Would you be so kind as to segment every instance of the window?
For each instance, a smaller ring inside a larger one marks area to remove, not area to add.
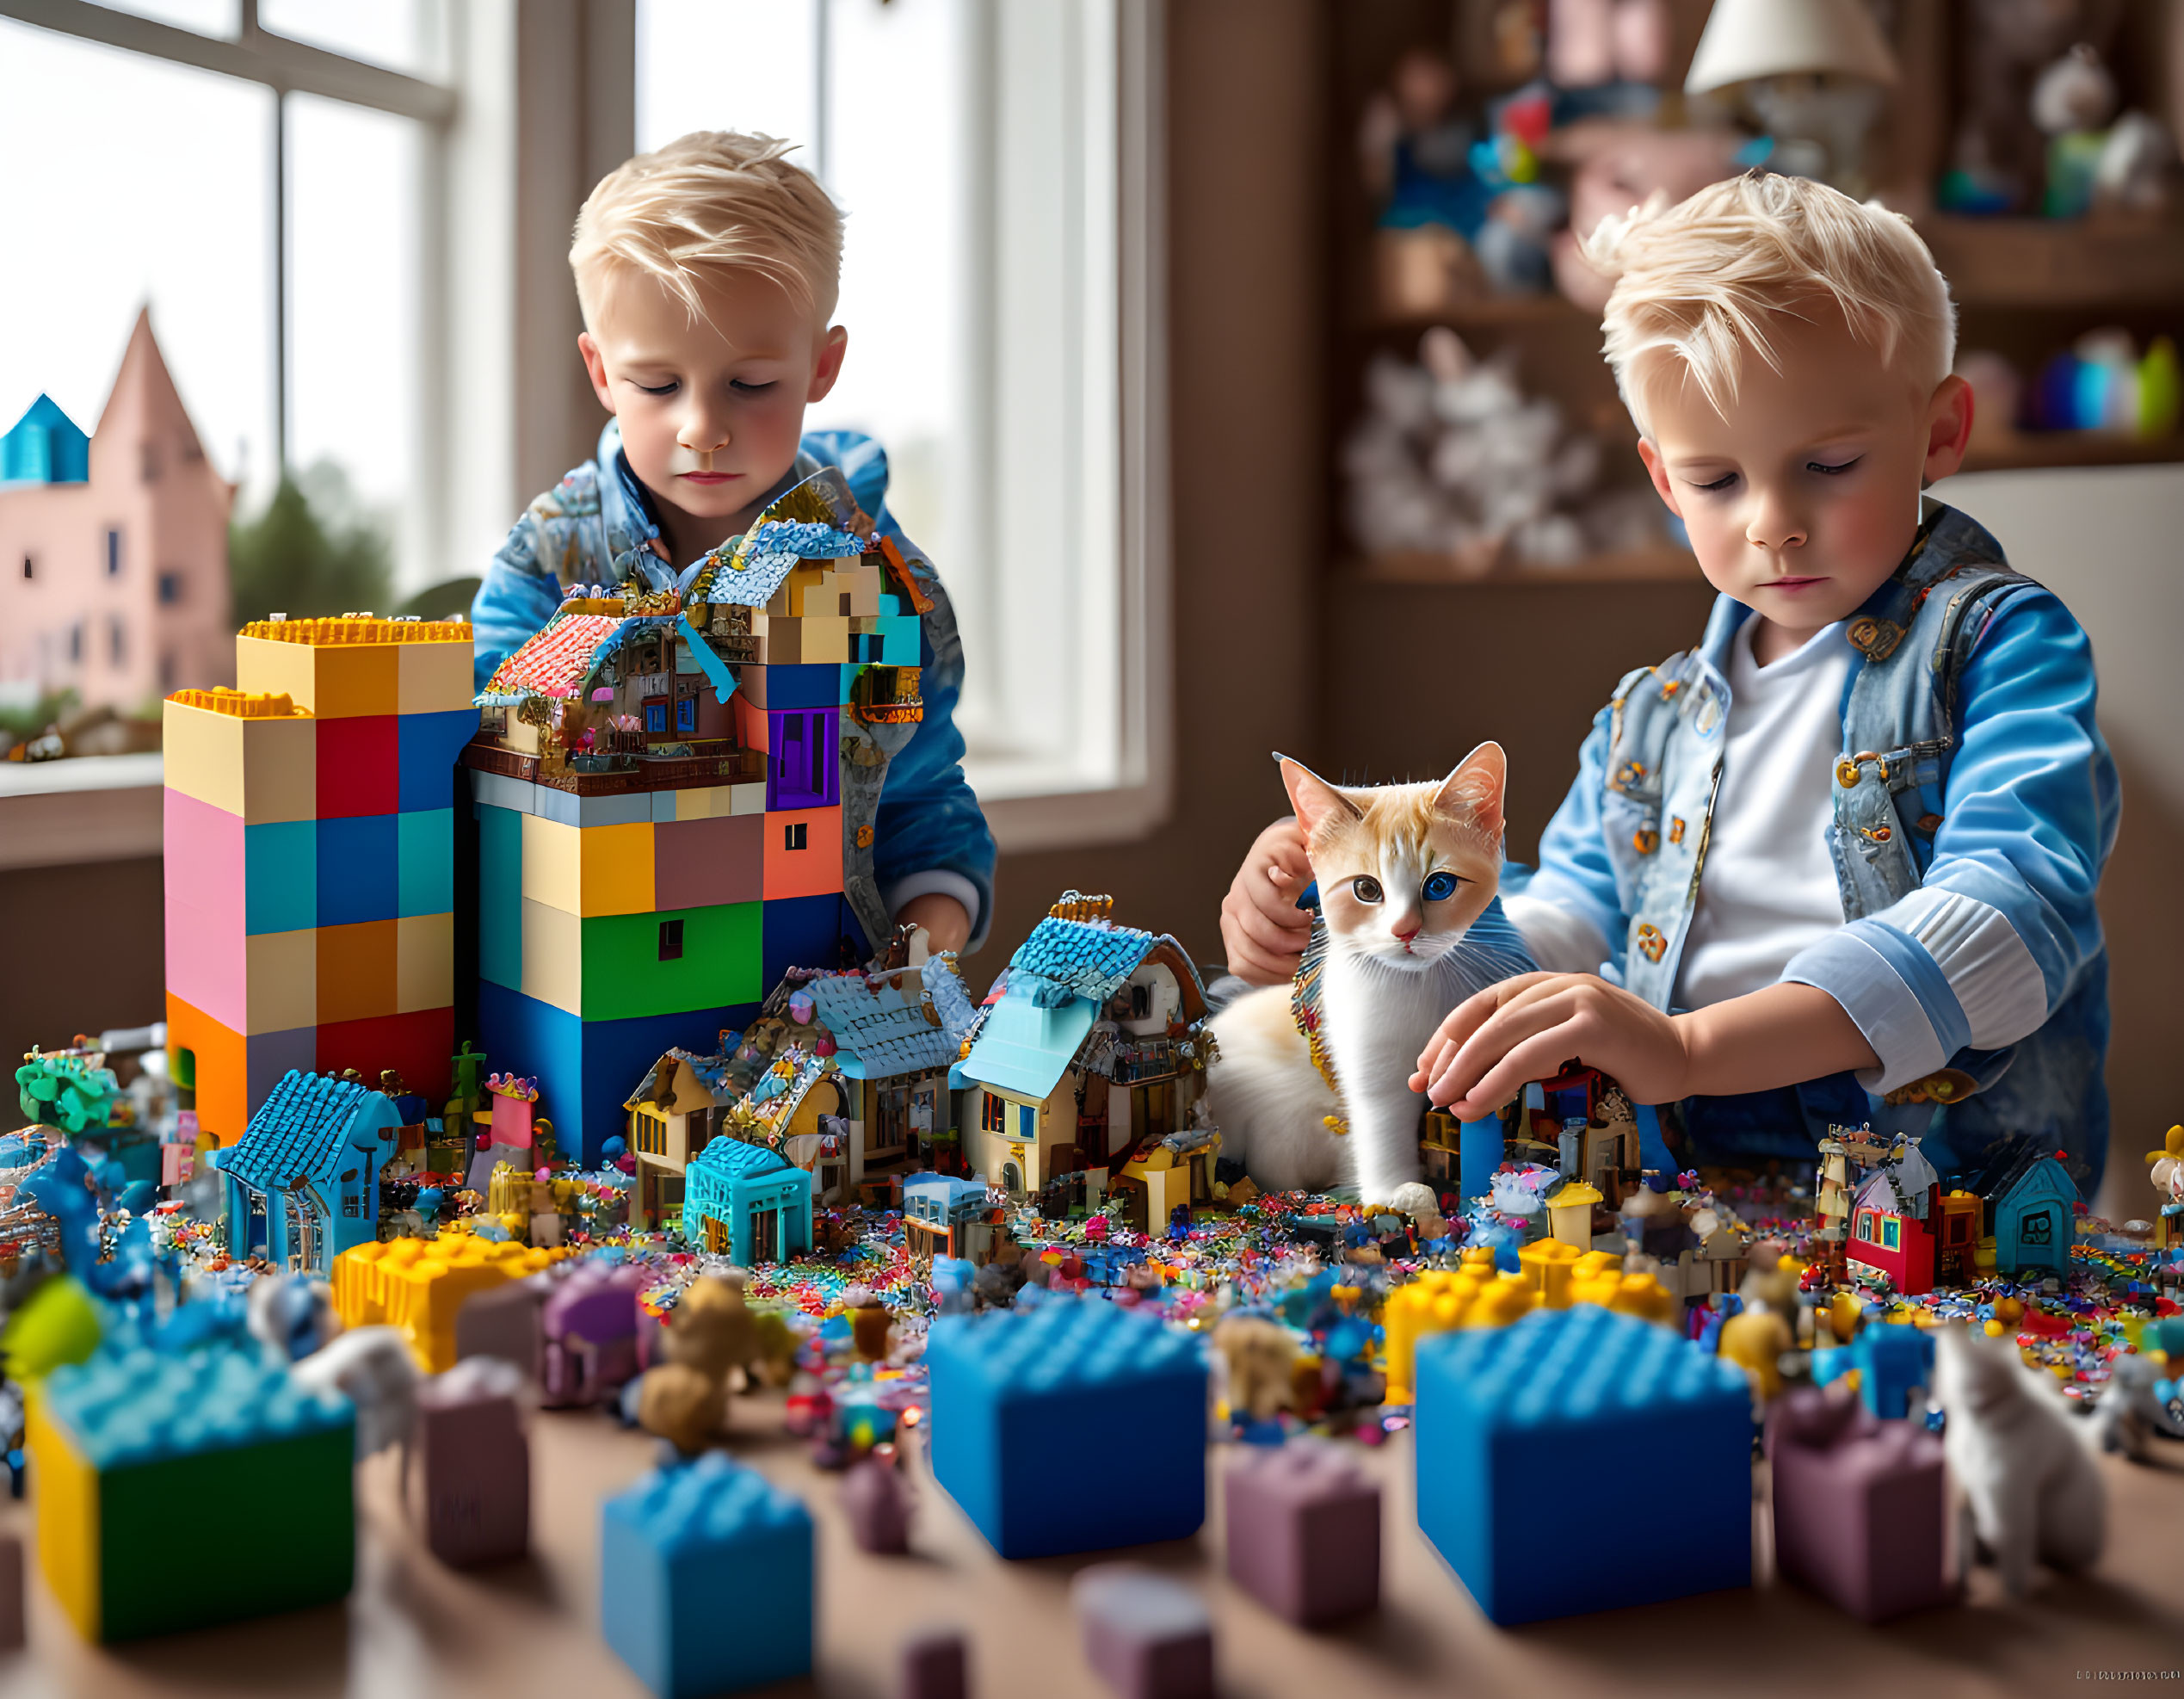
[[[79,663],[83,660],[83,625],[80,621],[71,627],[69,640],[69,658],[71,662]]]
[[[1885,1249],[1893,1251],[1900,1249],[1901,1220],[1898,1217],[1891,1216],[1882,1219],[1882,1242]]]
[[[1005,1100],[990,1090],[983,1095],[981,1112],[981,1127],[983,1131],[1005,1135],[1007,1131],[1007,1104]]]
[[[659,922],[657,959],[661,961],[679,961],[683,956],[683,920],[678,918]]]
[[[668,704],[664,699],[657,698],[645,701],[643,704],[645,730],[648,734],[664,734],[668,729]]]
[[[2027,1212],[2020,1220],[2018,1234],[2019,1244],[2025,1245],[2050,1245],[2053,1241],[2053,1215],[2047,1210]]]
[[[157,600],[163,605],[174,605],[182,602],[183,579],[179,572],[165,571],[159,574],[157,586]]]
[[[697,730],[697,701],[694,695],[686,695],[678,698],[676,704],[676,726],[678,732],[693,733]]]
[[[126,629],[123,621],[118,616],[110,615],[108,619],[108,635],[109,664],[118,669],[124,664],[126,658]]]
[[[802,850],[807,847],[807,823],[795,822],[784,826],[784,850],[789,851]]]
[[[651,148],[694,128],[744,127],[790,136],[849,215],[838,318],[852,330],[852,354],[836,391],[807,416],[810,424],[869,429],[886,447],[892,472],[888,504],[951,587],[969,668],[958,720],[970,744],[966,769],[1005,849],[1019,850],[1141,836],[1168,807],[1169,676],[1160,346],[1158,9],[1115,0],[638,0],[638,143]]]
[[[120,571],[121,561],[121,538],[119,529],[108,528],[105,534],[106,553],[106,573],[110,578],[118,577]]]
[[[28,582],[34,578],[34,558],[27,554],[22,558],[22,578]]]
[[[667,1127],[663,1119],[643,1110],[632,1110],[631,1115],[632,1140],[639,1154],[664,1157],[667,1151]]]
[[[1859,1213],[1857,1223],[1857,1237],[1862,1242],[1872,1243],[1874,1239],[1874,1214],[1869,1210],[1862,1210]]]

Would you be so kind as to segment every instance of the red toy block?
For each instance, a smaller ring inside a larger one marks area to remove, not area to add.
[[[1380,1490],[1337,1450],[1299,1441],[1274,1448],[1249,1449],[1225,1476],[1227,1566],[1231,1578],[1271,1610],[1301,1626],[1317,1626],[1373,1609],[1379,1603]]]
[[[771,812],[764,815],[764,897],[767,901],[838,893],[842,888],[842,814],[839,806],[821,809]]]
[[[318,1017],[321,1022],[355,1022],[397,1012],[398,922],[387,919],[318,928]]]
[[[410,1495],[411,1513],[435,1557],[453,1566],[478,1565],[520,1558],[529,1548],[531,1490],[528,1443],[517,1399],[523,1377],[509,1365],[482,1358],[427,1380],[418,1387]]]
[[[764,894],[765,848],[768,819],[757,813],[737,816],[657,822],[652,828],[654,859],[653,906],[663,911],[760,900]]]
[[[317,817],[327,819],[395,813],[400,806],[400,764],[398,716],[391,713],[317,721]]]
[[[317,1069],[335,1073],[353,1066],[368,1081],[376,1081],[381,1069],[398,1068],[410,1090],[437,1103],[450,1095],[450,1057],[454,1048],[454,1010],[450,1008],[322,1024],[317,1029]]]

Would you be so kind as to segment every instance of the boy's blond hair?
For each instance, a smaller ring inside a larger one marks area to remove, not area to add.
[[[1832,297],[1854,336],[1873,346],[1882,361],[1928,392],[1949,374],[1955,351],[1955,312],[1946,284],[1909,220],[1874,202],[1861,204],[1830,188],[1807,179],[1752,172],[1709,186],[1670,207],[1659,197],[1626,216],[1603,219],[1584,245],[1585,258],[1616,281],[1603,314],[1604,349],[1625,403],[1643,434],[1650,435],[1632,376],[1640,357],[1658,349],[1676,356],[1712,406],[1727,417],[1746,348],[1779,367],[1768,337],[1768,321]]]
[[[842,214],[814,176],[784,157],[795,145],[764,135],[699,131],[630,159],[598,182],[577,216],[570,257],[587,327],[594,327],[605,287],[616,273],[638,272],[652,276],[701,318],[700,286],[708,274],[742,269],[769,276],[824,325],[837,302],[842,237]]]

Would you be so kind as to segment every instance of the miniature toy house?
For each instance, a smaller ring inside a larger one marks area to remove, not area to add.
[[[478,723],[470,698],[471,630],[466,623],[355,618],[254,621],[234,640],[238,689],[181,690],[163,704],[167,1051],[176,1084],[194,1092],[200,1128],[232,1144],[276,1082],[292,1070],[356,1071],[371,1079],[392,1067],[429,1097],[445,1094],[454,1041],[453,786],[455,758]]]
[[[834,1059],[845,1097],[851,1133],[849,1183],[854,1189],[871,1177],[898,1172],[916,1161],[932,1159],[935,1146],[953,1133],[954,1103],[947,1077],[976,1014],[952,956],[938,956],[916,967],[815,974],[796,986],[811,998],[813,1016],[836,1047]]]
[[[953,1080],[966,1089],[962,1109],[966,1158],[976,1171],[1011,1194],[1036,1191],[1057,1177],[1083,1171],[1099,1189],[1145,1143],[1191,1128],[1191,1107],[1201,1096],[1207,1047],[1203,986],[1188,955],[1174,939],[1116,924],[1111,918],[1111,899],[1070,892],[1016,952]]]
[[[294,1070],[283,1077],[257,1110],[240,1141],[209,1158],[222,1177],[228,1248],[235,1257],[264,1257],[278,1268],[326,1275],[340,1253],[377,1239],[379,1170],[393,1153],[402,1116],[388,1097],[352,1079]]]
[[[1903,1140],[1856,1192],[1852,1207],[1851,1234],[1845,1245],[1849,1260],[1885,1275],[1896,1292],[1915,1296],[1932,1290],[1935,1264],[1934,1226],[1940,1216],[1935,1206],[1940,1176],[1918,1149],[1918,1140]]]
[[[878,751],[854,730],[919,720],[920,610],[929,604],[891,542],[879,537],[832,469],[790,491],[746,536],[706,559],[682,589],[575,587],[548,625],[502,662],[476,698],[484,719],[468,751],[480,828],[480,1028],[489,1053],[519,1053],[542,1068],[568,1144],[588,1161],[620,1123],[630,1079],[666,1048],[699,1049],[723,1029],[741,1029],[790,966],[842,967],[863,959],[867,945],[844,882],[844,791],[878,770]]]
[[[2075,1242],[2076,1209],[2082,1196],[2062,1160],[2027,1137],[2002,1143],[1965,1182],[1965,1189],[1983,1202],[1987,1233],[1995,1240],[1996,1268],[2003,1273],[2042,1269],[2059,1276],[2067,1274],[2070,1245]]]
[[[1121,1218],[1133,1231],[1157,1234],[1167,1231],[1177,1211],[1202,1207],[1212,1202],[1213,1169],[1221,1148],[1220,1134],[1210,1126],[1200,1125],[1144,1139],[1114,1178],[1115,1205],[1109,1207],[1111,1217],[1119,1207]]]
[[[933,1174],[920,1174],[904,1181],[903,1208],[906,1249],[914,1265],[928,1269],[935,1257],[959,1259],[981,1266],[991,1257],[994,1231],[988,1188],[982,1181]]]
[[[683,1236],[692,1249],[728,1257],[741,1266],[784,1260],[811,1251],[812,1176],[767,1146],[731,1138],[715,1139],[688,1167],[686,1180]]]
[[[475,1138],[466,1179],[470,1189],[484,1192],[497,1165],[506,1163],[520,1176],[530,1176],[540,1166],[552,1136],[552,1122],[536,1114],[540,1094],[536,1078],[495,1072],[484,1082],[484,1105],[471,1112]]]
[[[135,708],[184,685],[216,686],[232,677],[226,533],[234,491],[209,462],[160,355],[146,312],[139,313],[95,435],[88,438],[49,398],[41,395],[0,442],[0,680],[49,693],[72,689],[84,705]]]
[[[679,1223],[682,1218],[688,1165],[716,1138],[725,1132],[728,1107],[743,1094],[732,1076],[728,1055],[697,1056],[679,1048],[663,1053],[624,1105],[627,1113],[626,1143],[637,1163],[630,1208],[630,1226],[633,1232],[654,1231],[663,1223]],[[725,1046],[735,1035],[723,1034]]]

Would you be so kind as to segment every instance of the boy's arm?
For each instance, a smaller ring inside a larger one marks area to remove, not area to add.
[[[990,927],[996,846],[979,806],[961,770],[966,744],[953,718],[962,688],[963,669],[959,644],[951,643],[947,656],[936,656],[929,633],[922,639],[923,718],[910,741],[890,763],[875,821],[874,874],[883,903],[893,917],[923,921],[923,917],[904,912],[916,899],[937,895],[952,898],[963,906],[969,930],[966,950],[979,948]]]
[[[1967,662],[1959,682],[1959,735],[1931,862],[1920,888],[1880,913],[1859,919],[1793,958],[1783,978],[1829,992],[1851,1016],[1879,1059],[1860,1084],[1883,1093],[1941,1069],[1959,1050],[2004,1048],[2036,1031],[2071,991],[2103,944],[2095,898],[2100,874],[2114,840],[2118,812],[2117,777],[2095,718],[2096,681],[2088,639],[2059,600],[2047,591],[2024,590],[2008,597]]]
[[[561,605],[561,592],[557,579],[542,569],[536,557],[536,528],[527,510],[517,522],[489,565],[472,602],[471,618],[473,630],[475,689],[483,689],[501,661],[546,624]]]

